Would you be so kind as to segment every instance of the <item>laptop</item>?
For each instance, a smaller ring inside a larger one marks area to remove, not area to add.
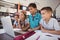
[[[13,37],[15,37],[24,33],[27,33],[20,30],[22,29],[15,28],[14,30],[13,28],[10,16],[5,16],[7,17],[2,17],[1,20],[3,27],[6,33],[7,34]]]

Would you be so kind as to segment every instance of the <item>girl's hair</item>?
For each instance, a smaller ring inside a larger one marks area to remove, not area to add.
[[[27,16],[27,15],[23,13],[25,17],[26,20]]]

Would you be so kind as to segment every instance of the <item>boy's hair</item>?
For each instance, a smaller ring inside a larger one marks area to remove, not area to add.
[[[52,8],[50,7],[44,7],[40,10],[43,11],[41,10],[46,10],[52,12]]]
[[[36,4],[35,3],[31,3],[27,6],[30,7],[37,8]]]

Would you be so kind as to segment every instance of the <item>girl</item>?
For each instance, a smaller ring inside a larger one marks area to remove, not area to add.
[[[14,18],[15,19],[13,24],[13,28],[19,28],[18,25],[18,23],[19,15],[15,15]]]
[[[29,27],[29,25],[28,20],[26,15],[22,12],[23,13],[19,14],[19,18],[18,23],[20,28],[24,31],[26,31]]]

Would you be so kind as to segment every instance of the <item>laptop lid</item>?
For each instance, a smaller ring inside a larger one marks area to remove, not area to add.
[[[12,24],[10,16],[5,16],[7,17],[3,17],[2,16],[1,21],[3,25],[3,27],[6,33],[11,36],[14,37],[15,37],[15,36]]]

